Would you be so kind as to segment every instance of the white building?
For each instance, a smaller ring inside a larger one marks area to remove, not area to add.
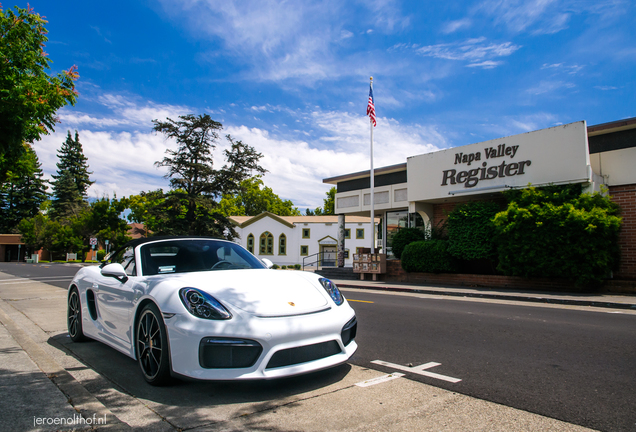
[[[317,261],[322,266],[337,266],[338,216],[334,215],[318,216],[278,216],[268,212],[264,212],[256,216],[233,216],[229,219],[236,224],[236,230],[240,237],[236,241],[259,258],[267,258],[275,264],[287,266],[297,264],[315,266]],[[345,267],[352,267],[352,256],[361,248],[370,248],[370,236],[374,236],[376,230],[371,230],[370,217],[356,216],[350,216],[346,218],[345,229]]]

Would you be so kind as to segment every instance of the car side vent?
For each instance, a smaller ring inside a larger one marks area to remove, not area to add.
[[[95,296],[94,292],[92,290],[88,289],[86,292],[87,304],[90,316],[94,322],[98,317]]]
[[[312,361],[328,357],[342,352],[336,340],[320,343],[281,350],[275,353],[270,360],[266,368],[267,369],[275,368],[293,365]]]

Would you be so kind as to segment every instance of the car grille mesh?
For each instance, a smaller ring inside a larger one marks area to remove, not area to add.
[[[275,353],[270,360],[267,366],[267,369],[282,367],[308,362],[324,358],[341,353],[341,349],[337,341],[333,340],[325,342],[298,347],[281,350]]]
[[[246,368],[254,365],[262,352],[263,348],[258,342],[251,340],[234,339],[212,338],[205,338],[201,340],[199,348],[199,362],[201,367],[208,369],[217,368],[221,369],[226,368]]]

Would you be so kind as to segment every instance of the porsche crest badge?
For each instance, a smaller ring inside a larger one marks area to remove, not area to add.
[[[295,306],[295,303],[293,302],[289,302],[287,303],[291,306]]]

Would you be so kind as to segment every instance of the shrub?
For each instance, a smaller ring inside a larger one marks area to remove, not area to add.
[[[449,243],[448,252],[454,257],[465,260],[490,259],[496,257],[495,226],[492,220],[501,209],[499,203],[488,201],[473,201],[458,206],[447,216],[447,230]]]
[[[282,265],[282,269],[285,269],[283,270],[287,269],[287,266],[286,265]]]
[[[391,240],[392,248],[392,252],[394,256],[398,259],[400,259],[402,255],[404,249],[407,245],[416,241],[420,241],[425,240],[425,235],[423,231],[418,228],[402,228],[394,234]]]
[[[301,269],[301,265],[299,264],[294,264],[294,269],[299,270]]]
[[[279,269],[280,267],[279,265],[275,264],[273,264],[272,268],[275,269]]]
[[[580,185],[554,186],[539,189],[532,187],[506,194],[510,201],[506,210],[496,215],[494,222],[496,227],[499,259],[499,269],[508,275],[527,277],[560,277],[574,280],[579,285],[594,284],[600,282],[614,268],[618,261],[618,235],[621,224],[618,206],[609,199],[598,193],[590,194],[580,194]]]
[[[97,253],[97,260],[101,262],[104,258],[106,254],[106,251],[104,250],[98,250]]]
[[[403,269],[408,272],[419,272],[436,273],[453,272],[457,269],[454,259],[448,252],[448,240],[437,240],[433,239],[431,240],[414,242],[406,246],[402,254],[401,264]]]

